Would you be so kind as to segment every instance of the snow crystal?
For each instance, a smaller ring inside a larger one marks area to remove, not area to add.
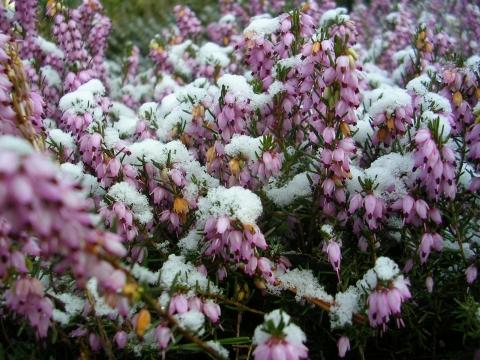
[[[387,257],[378,257],[375,263],[374,269],[379,279],[386,281],[392,280],[394,278],[398,275],[400,271],[398,265],[394,261]]]
[[[348,11],[346,8],[341,7],[337,7],[337,8],[325,11],[321,17],[319,22],[320,26],[324,27],[337,20],[338,18],[339,22],[343,22],[349,19],[349,16],[347,15]]]
[[[288,183],[281,187],[276,187],[275,181],[271,183],[265,187],[265,192],[269,199],[273,201],[276,205],[281,206],[287,206],[297,199],[303,197],[311,195],[312,191],[308,177],[308,172],[304,172],[294,176]]]
[[[47,66],[43,66],[40,70],[41,76],[46,82],[50,87],[54,87],[61,88],[62,84],[62,81],[60,76],[57,71],[53,69],[50,65],[45,65]]]
[[[438,114],[435,113],[429,110],[422,112],[421,118],[424,123],[427,124],[434,121],[439,120],[439,130],[442,135],[443,138],[446,139],[449,137],[451,131],[451,127],[450,122],[445,116]]]
[[[359,305],[358,303],[362,294],[368,293],[377,286],[377,274],[374,269],[370,269],[364,274],[363,278],[358,281],[355,286],[351,286],[344,292],[340,292],[336,294],[334,302],[330,309],[330,324],[332,329],[342,328],[352,324],[352,316],[359,311]]]
[[[67,162],[60,165],[60,169],[62,173],[66,176],[73,182],[82,184],[82,185],[87,192],[94,194],[98,196],[103,196],[105,192],[100,185],[97,178],[88,173],[84,173],[83,166],[81,162],[77,164]]]
[[[105,88],[101,81],[97,79],[93,79],[80,86],[77,90],[80,91],[87,91],[93,94],[93,95],[100,96],[105,94]]]
[[[302,60],[301,58],[301,54],[283,59],[281,59],[275,64],[274,68],[274,72],[278,71],[279,66],[280,67],[285,68],[292,68],[300,64],[301,64]]]
[[[129,117],[121,115],[120,114],[119,120],[113,124],[116,130],[117,129],[120,136],[130,136],[134,134],[139,120],[137,117]]]
[[[471,245],[468,243],[462,243],[462,249],[464,254],[467,259],[471,259],[476,257],[476,254],[474,250],[472,250]],[[454,252],[458,252],[460,251],[460,247],[458,243],[459,242],[453,242],[449,240],[444,240],[443,244],[444,246],[444,250],[448,250]]]
[[[243,100],[250,100],[254,106],[260,107],[265,104],[271,99],[271,95],[261,94],[255,94],[251,85],[247,81],[246,77],[239,75],[225,74],[218,79],[217,83],[220,89],[224,86],[235,95],[238,99]]]
[[[181,327],[190,331],[197,335],[201,335],[206,331],[204,330],[205,316],[201,312],[194,310],[190,310],[190,311],[180,314],[173,315],[179,323]]]
[[[192,106],[189,104],[180,104],[164,118],[160,120],[158,126],[157,135],[160,140],[165,141],[171,140],[178,126],[183,127],[191,123],[193,117],[190,111]]]
[[[274,81],[269,87],[268,91],[269,95],[273,97],[274,96],[280,93],[285,90],[285,87],[283,83],[279,81]]]
[[[126,84],[128,85],[123,86],[121,90],[123,94],[125,94],[129,96],[134,100],[138,102],[142,100],[142,98],[145,98],[149,96],[152,91],[153,93],[153,86],[149,84],[139,84],[135,85],[131,84]]]
[[[57,322],[63,325],[68,325],[70,318],[67,314],[57,309],[53,309],[52,314],[52,319]]]
[[[48,139],[52,141],[56,144],[65,148],[72,149],[73,149],[77,146],[75,146],[75,141],[70,133],[63,132],[62,130],[58,129],[51,129],[48,133]]]
[[[385,45],[381,38],[375,38],[372,42],[370,47],[366,55],[365,61],[373,61],[378,58],[383,53]]]
[[[470,185],[472,178],[472,174],[476,177],[480,177],[480,174],[476,173],[474,169],[471,164],[465,163],[463,165],[461,174],[459,178],[459,184],[463,186],[466,189],[468,189]]]
[[[396,24],[398,22],[399,16],[400,15],[399,12],[395,11],[391,12],[390,12],[385,18],[387,21],[393,24]]]
[[[103,138],[105,146],[110,149],[115,149],[117,145],[121,140],[117,129],[112,127],[106,127],[104,130],[104,134]]]
[[[396,62],[399,63],[403,62],[408,59],[415,59],[415,50],[410,46],[396,52],[393,57]]]
[[[330,237],[334,236],[334,230],[332,225],[328,224],[323,224],[320,230],[325,233],[329,235]]]
[[[480,56],[478,55],[473,55],[466,60],[465,63],[471,70],[476,72],[480,71]]]
[[[64,307],[64,312],[58,309],[54,309],[52,315],[54,320],[64,325],[68,325],[68,324],[72,318],[81,312],[84,306],[84,300],[74,295],[68,293],[56,294],[50,291],[50,294],[63,303]]]
[[[280,27],[280,18],[272,18],[268,15],[264,14],[264,15],[255,16],[251,20],[250,24],[245,28],[243,33],[247,37],[251,37],[255,35],[259,35],[263,36],[272,34],[277,31]]]
[[[415,60],[416,56],[415,50],[410,46],[406,48],[395,53],[393,57],[396,62],[400,65],[394,71],[392,75],[393,79],[397,82],[401,82],[405,75],[407,71],[409,64]]]
[[[78,90],[65,94],[60,100],[59,107],[63,112],[70,111],[81,114],[87,112],[95,103],[95,101],[93,93],[83,90],[85,91]]]
[[[347,190],[352,194],[363,191],[361,185],[358,178],[363,179],[365,176],[365,171],[362,169],[352,164],[350,168],[351,178],[346,180],[346,184]]]
[[[198,229],[192,229],[186,236],[179,240],[178,245],[180,249],[182,254],[184,254],[195,251],[198,249],[200,240],[202,239],[202,235],[196,230]]]
[[[158,120],[157,116],[158,104],[154,102],[148,102],[141,105],[138,111],[138,114],[140,118],[148,121],[152,123],[156,124]]]
[[[378,97],[372,103],[368,111],[371,116],[374,117],[385,112],[390,114],[394,112],[396,108],[400,107],[404,107],[411,104],[411,98],[409,94],[403,89],[395,87],[387,87],[373,90]]]
[[[208,65],[218,65],[222,67],[226,67],[230,62],[228,55],[233,51],[233,47],[222,47],[216,44],[211,42],[207,42],[200,48],[197,57],[200,64]]]
[[[355,287],[351,286],[344,292],[340,292],[336,294],[334,303],[330,309],[330,323],[332,329],[339,329],[352,324],[352,318],[355,313],[359,311],[358,303],[360,295],[360,291]]]
[[[145,283],[152,285],[156,284],[159,282],[159,278],[160,276],[159,272],[153,272],[147,268],[144,267],[136,263],[135,263],[131,270],[131,272],[135,278],[139,280],[140,282]]]
[[[473,109],[473,113],[478,114],[480,114],[480,101],[478,101],[476,105],[475,105]]]
[[[160,283],[162,287],[168,290],[172,287],[175,280],[177,284],[193,289],[197,288],[203,291],[208,291],[212,293],[218,293],[221,291],[215,285],[208,280],[206,276],[199,272],[190,262],[186,262],[184,256],[178,256],[171,254],[163,265],[160,271]]]
[[[434,112],[438,112],[447,115],[451,113],[451,107],[450,103],[448,99],[440,95],[430,92],[428,92],[423,95],[422,100],[422,104],[424,109],[429,109]]]
[[[206,344],[211,348],[219,355],[221,359],[228,359],[229,357],[229,351],[223,347],[220,343],[216,341],[211,340],[206,342]]]
[[[283,331],[286,336],[286,340],[290,343],[298,343],[296,344],[302,343],[306,341],[306,336],[304,332],[302,331],[300,327],[295,324],[291,322],[288,326],[285,327]]]
[[[370,120],[370,116],[366,115],[367,116],[360,117],[357,122],[356,127],[354,130],[355,132],[353,136],[354,140],[363,146],[368,140],[373,138],[374,132],[374,130],[371,125]]]
[[[160,82],[155,86],[154,92],[155,98],[158,98],[161,94],[167,90],[170,90],[175,91],[179,86],[177,82],[169,75],[165,73],[162,78]]]
[[[407,90],[411,91],[417,94],[418,95],[424,95],[428,92],[428,88],[431,82],[431,80],[429,76],[425,74],[423,74],[411,80],[406,86]]]
[[[225,215],[232,219],[238,220],[244,224],[254,224],[262,212],[262,205],[259,197],[249,190],[238,186],[228,188],[220,187],[210,189],[206,197],[201,198],[199,201],[197,214],[199,217],[199,221],[203,222],[209,217],[218,217],[222,215]]]
[[[173,111],[176,107],[180,105],[180,101],[177,99],[177,95],[175,92],[164,97],[161,102],[158,108],[158,116],[160,117],[164,117]]]
[[[121,116],[131,117],[135,117],[135,112],[131,109],[122,103],[118,102],[112,102],[112,105],[110,109],[110,113],[114,115],[118,118]]]
[[[175,45],[171,46],[168,55],[169,62],[174,66],[175,70],[179,73],[189,76],[191,75],[191,70],[190,66],[186,63],[184,59],[184,55],[187,51],[188,48],[192,49],[196,52],[199,48],[193,44],[191,40],[187,40],[182,43]]]
[[[377,273],[373,270],[375,269],[369,269],[364,275],[362,279],[358,280],[356,284],[356,288],[363,291],[369,291],[373,289],[377,286],[378,279],[377,277]]]
[[[318,281],[311,270],[292,269],[282,274],[276,274],[280,284],[272,289],[278,288],[284,290],[294,289],[296,292],[296,297],[297,301],[301,301],[302,299],[309,298],[318,299],[327,302],[333,302],[333,297],[325,292],[324,287],[318,283]]]
[[[363,68],[363,71],[361,72],[361,76],[366,79],[369,84],[372,88],[376,88],[387,85],[389,86],[393,85],[393,81],[389,78],[389,74],[384,70],[372,63],[366,63]]]
[[[131,155],[127,156],[124,160],[128,163],[136,165],[140,165],[140,160],[145,160],[146,162],[150,162],[154,161],[162,164],[167,161],[167,157],[164,153],[164,144],[156,140],[150,139],[146,139],[142,141],[132,144],[129,148]]]
[[[62,59],[64,58],[64,53],[53,43],[47,40],[40,36],[38,36],[35,40],[36,43],[43,52],[47,55],[52,55]]]
[[[55,120],[50,118],[46,118],[42,120],[43,124],[46,129],[53,129],[57,128],[57,125]]]
[[[234,134],[229,144],[225,145],[225,154],[231,157],[236,157],[241,156],[247,160],[255,161],[261,154],[261,150],[262,146],[261,143],[264,137],[262,136],[255,138],[246,135],[242,135]]]
[[[126,182],[120,182],[113,185],[109,190],[107,194],[115,200],[120,201],[124,203],[130,207],[133,213],[134,218],[140,222],[140,223],[145,224],[152,220],[153,215],[146,196],[140,193],[130,184]]]
[[[235,23],[235,16],[232,14],[226,14],[219,19],[219,23],[223,24],[234,23]]]
[[[408,193],[407,189],[412,185],[416,178],[417,172],[412,172],[414,165],[414,161],[412,153],[407,153],[403,155],[398,153],[391,153],[380,157],[373,162],[368,169],[364,171],[365,177],[375,181],[378,186],[374,191],[376,195],[386,200],[395,200],[402,197]],[[355,182],[359,180],[352,177],[352,179],[346,182]],[[355,185],[353,184],[349,186],[355,187]]]
[[[0,150],[14,152],[20,155],[31,155],[34,151],[31,145],[27,140],[17,137],[9,135],[2,135],[0,138]]]
[[[199,77],[201,78],[196,79],[189,84],[179,88],[176,93],[177,95],[177,99],[181,102],[190,102],[190,98],[195,102],[200,102],[208,98],[212,95],[216,97],[220,95],[218,88],[215,86],[211,85],[209,81],[205,78]]]
[[[76,113],[84,113],[88,110],[94,107],[96,103],[95,96],[103,95],[105,92],[105,88],[101,82],[97,79],[93,79],[77,88],[75,91],[68,93],[61,98],[59,105],[61,110],[65,112],[68,111],[72,111]]]

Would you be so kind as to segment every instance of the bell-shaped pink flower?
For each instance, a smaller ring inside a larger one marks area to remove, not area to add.
[[[337,344],[338,352],[338,356],[341,358],[345,357],[346,353],[350,350],[350,341],[348,337],[344,336],[343,336],[338,339]]]

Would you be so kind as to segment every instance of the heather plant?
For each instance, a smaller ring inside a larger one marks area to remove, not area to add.
[[[334,358],[474,358],[480,352],[480,293],[477,279],[480,247],[479,193],[480,185],[480,7],[470,2],[357,1],[350,11],[330,1],[220,1],[205,14],[180,3],[172,6],[169,19],[147,45],[134,39],[123,47],[123,56],[109,57],[108,47],[113,25],[99,0],[84,0],[76,4],[54,0],[0,2],[0,354],[7,358],[220,358],[268,360]]]

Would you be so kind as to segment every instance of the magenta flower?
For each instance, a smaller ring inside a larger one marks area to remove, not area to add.
[[[173,339],[171,331],[169,328],[162,325],[158,325],[155,329],[155,339],[160,349],[161,350],[165,350]]]
[[[203,312],[213,323],[217,323],[219,320],[221,314],[221,310],[219,305],[210,300],[207,300],[203,305]]]
[[[341,358],[345,357],[346,353],[350,350],[350,341],[348,337],[344,336],[343,336],[339,338],[337,342],[338,352],[338,356]]]
[[[478,271],[476,266],[475,264],[471,264],[465,271],[466,278],[468,283],[472,285],[475,281],[476,280]]]
[[[264,324],[256,327],[253,342],[256,346],[253,355],[255,360],[276,360],[287,359],[291,360],[306,359],[308,356],[308,350],[303,344],[306,340],[305,335],[300,328],[290,321],[290,316],[280,310],[276,310],[266,315]]]
[[[124,349],[127,343],[127,333],[124,331],[118,331],[115,335],[113,339],[115,343],[119,349]]]
[[[328,257],[328,259],[332,267],[337,274],[338,279],[340,279],[340,273],[339,275],[340,268],[341,256],[341,252],[340,245],[334,240],[330,240],[329,242],[324,245],[324,250],[326,253]]]

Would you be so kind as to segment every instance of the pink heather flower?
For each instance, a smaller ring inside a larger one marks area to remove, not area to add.
[[[271,261],[264,257],[262,257],[258,259],[257,267],[259,271],[260,271],[262,275],[268,282],[273,284],[275,280],[275,277],[273,273]]]
[[[88,337],[89,344],[92,351],[97,352],[101,350],[102,348],[101,340],[99,336],[100,335],[98,335],[94,333],[90,333]]]
[[[341,358],[345,357],[346,353],[350,350],[350,341],[348,337],[344,336],[343,336],[339,338],[337,342],[338,352],[338,356]]]
[[[125,286],[126,282],[126,275],[124,271],[120,270],[114,270],[107,278],[104,282],[105,284],[105,288],[115,291],[118,289],[122,289]]]
[[[353,214],[356,210],[363,206],[363,198],[361,194],[358,193],[353,196],[352,197],[350,200],[348,212],[349,214]]]
[[[230,222],[229,218],[225,216],[218,217],[216,229],[219,234],[223,234],[230,226]]]
[[[188,302],[184,294],[178,294],[174,295],[170,301],[169,310],[170,315],[177,314],[182,314],[188,311]]]
[[[424,201],[425,200],[420,199],[415,202],[415,208],[417,213],[419,217],[423,220],[427,219],[427,216],[429,208],[428,204]]]
[[[42,261],[47,261],[56,258],[55,272],[63,273],[70,270],[79,286],[83,286],[90,277],[97,276],[100,289],[107,293],[116,294],[122,289],[125,282],[125,275],[121,270],[116,270],[108,263],[100,258],[98,254],[121,256],[126,253],[117,236],[96,229],[89,210],[90,205],[72,182],[61,177],[55,165],[39,153],[24,155],[2,150],[0,154],[0,163],[9,165],[0,167],[0,192],[2,199],[0,210],[3,219],[9,224],[12,234],[25,234],[25,244],[29,250],[40,255]],[[25,272],[24,260],[21,255],[13,252],[11,258],[12,264],[19,272]],[[38,328],[39,337],[45,335],[49,324],[49,315],[42,321],[35,320],[33,326]],[[48,299],[38,299],[48,315]],[[13,306],[14,311],[25,313],[26,308]],[[9,233],[6,240],[10,244]],[[33,302],[36,296],[31,296]],[[16,298],[12,296],[12,301]]]
[[[422,264],[426,262],[428,258],[430,253],[432,250],[439,251],[443,250],[443,238],[437,233],[424,233],[422,237],[419,249],[419,252]]]
[[[173,338],[173,336],[170,329],[169,328],[162,325],[158,325],[155,330],[154,336],[157,343],[160,349],[161,350],[165,350],[168,346],[168,345]]]
[[[188,6],[177,5],[173,8],[176,20],[181,35],[185,38],[189,38],[198,35],[202,30],[201,24],[199,20],[195,14]]]
[[[257,327],[254,334],[253,343],[256,347],[253,354],[255,360],[281,360],[286,359],[291,360],[306,359],[308,356],[308,350],[303,343],[306,341],[305,335],[301,329],[290,321],[289,315],[280,310],[275,310],[264,316],[264,324]]]
[[[268,247],[264,237],[256,225],[250,226],[243,226],[239,229],[234,228],[229,218],[225,216],[221,216],[218,218],[210,218],[206,221],[204,229],[205,237],[207,244],[204,254],[208,256],[220,256],[226,260],[250,265],[244,267],[244,271],[251,276],[257,267],[257,263],[254,264],[252,259],[257,248],[265,250]],[[274,281],[273,271],[267,269],[266,264],[261,274],[270,282]]]
[[[324,251],[327,253],[328,259],[335,272],[337,273],[337,277],[340,278],[339,272],[340,268],[341,256],[341,252],[340,245],[334,240],[330,240],[326,246],[324,244]]]
[[[425,281],[425,284],[427,289],[429,293],[432,293],[434,285],[434,281],[432,277],[433,276],[428,276]]]
[[[221,314],[221,310],[219,305],[210,300],[207,300],[203,305],[203,312],[213,323],[217,323],[219,319]]]
[[[119,349],[124,349],[127,343],[127,333],[124,331],[118,331],[115,335],[113,339],[115,343]]]
[[[478,271],[476,266],[475,264],[471,264],[465,271],[466,278],[468,283],[471,284],[476,281]]]
[[[397,322],[397,326],[400,327],[404,326],[403,321],[401,318],[401,304],[412,297],[408,288],[410,282],[401,275],[393,279],[389,288],[381,287],[371,292],[368,298],[368,306],[369,304],[368,314],[370,325],[373,327],[381,326],[385,330],[391,315],[395,316]]]
[[[408,259],[405,264],[403,270],[404,273],[408,273],[409,272],[413,269],[414,263],[413,259]]]
[[[194,310],[200,312],[201,312],[202,308],[203,305],[201,300],[198,297],[194,296],[195,297],[191,297],[188,301],[188,305],[189,311]]]
[[[39,338],[43,338],[47,336],[48,328],[50,327],[53,310],[53,305],[50,299],[45,296],[43,287],[39,280],[32,278],[24,277],[17,279],[10,289],[5,292],[5,303],[8,308],[16,313],[25,317],[36,331],[36,333]]]
[[[455,172],[455,156],[448,144],[437,144],[438,139],[434,139],[433,135],[429,129],[420,129],[415,136],[415,141],[417,146],[417,150],[414,155],[415,163],[415,168],[421,169],[419,179],[427,191],[428,195],[431,199],[437,199],[441,194],[450,199],[454,198],[456,193]]]
[[[263,155],[255,162],[251,168],[252,170],[252,175],[256,176],[263,181],[267,180],[271,177],[276,175],[280,172],[281,166],[281,160],[279,155],[275,152],[268,151],[263,153]]]

